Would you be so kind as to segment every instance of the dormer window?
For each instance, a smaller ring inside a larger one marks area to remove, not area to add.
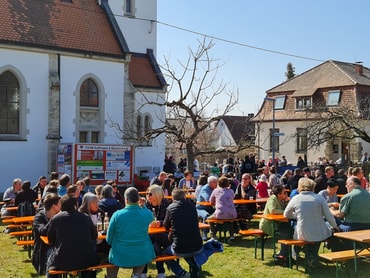
[[[274,109],[276,110],[280,110],[284,109],[285,105],[285,102],[286,96],[277,96],[275,99],[275,105]]]
[[[301,110],[308,109],[312,107],[311,97],[300,97],[296,98],[296,108],[297,110]]]
[[[328,93],[327,106],[338,106],[340,98],[341,93],[340,90],[337,90],[333,91],[329,91]]]

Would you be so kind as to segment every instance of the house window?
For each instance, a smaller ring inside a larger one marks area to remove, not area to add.
[[[275,146],[274,149],[275,152],[279,152],[279,136],[275,136],[279,133],[279,129],[274,128],[276,129],[275,130],[273,133],[273,129],[270,129],[270,152],[273,152],[273,146]]]
[[[329,91],[328,93],[327,106],[337,106],[339,104],[340,96],[341,95],[339,90],[335,90],[337,91]]]
[[[299,153],[308,151],[307,150],[307,130],[304,128],[297,128],[297,136],[296,140],[297,144],[297,152]]]
[[[86,78],[81,84],[79,91],[79,100],[78,100],[80,104],[78,114],[79,118],[78,125],[76,125],[77,132],[76,132],[79,136],[75,141],[82,143],[102,143],[102,137],[104,126],[103,127],[104,119],[104,115],[101,110],[102,110],[103,104],[100,100],[102,93],[100,92],[96,82],[91,78]]]
[[[296,109],[301,110],[309,108],[311,108],[312,104],[311,99],[311,97],[299,97],[301,98],[296,98]]]
[[[142,124],[142,118],[140,114],[137,116],[136,127],[137,138],[141,138],[142,136],[143,127]]]
[[[89,78],[82,83],[80,91],[80,106],[98,107],[99,106],[98,97],[98,90],[96,85],[93,80]]]
[[[148,134],[150,130],[151,132],[152,126],[152,120],[150,116],[149,115],[145,115],[144,120],[144,130],[146,137]],[[152,140],[150,139],[148,139],[147,142],[148,145],[152,145]]]
[[[275,99],[274,104],[275,102],[275,106],[274,108],[275,110],[279,110],[284,109],[285,105],[285,102],[286,96],[277,96]]]
[[[125,0],[124,5],[124,15],[127,16],[134,16],[135,10],[135,0]]]

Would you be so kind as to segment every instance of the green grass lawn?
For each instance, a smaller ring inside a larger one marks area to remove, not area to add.
[[[212,255],[202,268],[202,277],[226,278],[233,278],[256,277],[256,278],[273,277],[335,277],[335,266],[332,264],[327,265],[323,262],[310,274],[304,274],[303,261],[299,268],[298,272],[293,265],[293,269],[274,265],[272,258],[272,250],[271,239],[267,240],[265,251],[265,261],[260,260],[260,250],[258,250],[258,259],[254,259],[253,238],[242,238],[237,235],[235,241],[231,244],[224,243],[224,252]],[[20,247],[15,245],[16,239],[11,237],[7,234],[0,232],[0,278],[29,277],[38,277],[28,257],[27,251]],[[370,263],[365,261],[359,262],[359,275],[356,277],[370,277]],[[340,277],[355,277],[353,270],[353,266],[349,265],[347,272],[342,272]],[[130,270],[120,269],[118,277],[122,278],[130,277]],[[149,268],[148,277],[156,277],[156,272],[154,264],[151,264]],[[185,260],[180,260],[181,264],[188,270]],[[105,270],[98,274],[99,278],[104,278]],[[166,276],[172,278],[176,277],[168,271]],[[4,231],[4,226],[0,226],[0,231]],[[320,252],[323,252],[321,247]]]

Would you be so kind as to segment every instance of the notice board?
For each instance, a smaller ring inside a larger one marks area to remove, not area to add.
[[[91,178],[91,185],[103,184],[106,180],[115,180],[119,184],[132,184],[133,168],[132,162],[133,158],[132,147],[119,145],[97,144],[59,144],[58,149],[57,162],[59,175],[66,173],[69,174],[74,182],[87,176]]]

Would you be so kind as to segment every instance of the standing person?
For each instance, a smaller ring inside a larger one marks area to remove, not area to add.
[[[171,155],[170,157],[166,157],[164,161],[165,164],[163,166],[163,171],[167,173],[168,174],[174,174],[176,172],[177,168],[175,161],[174,163],[174,159]]]
[[[213,217],[219,219],[231,219],[236,218],[237,214],[234,203],[233,202],[234,192],[232,189],[228,188],[229,184],[229,179],[223,175],[218,181],[218,187],[215,189],[213,191],[210,198],[210,202],[215,206],[215,210],[214,214],[209,217],[209,219]],[[229,224],[229,231],[230,235],[229,242],[234,241],[234,228],[233,224]],[[217,233],[216,224],[211,224],[212,233],[212,237],[215,238]]]
[[[190,273],[183,273],[183,275],[177,277],[187,277],[196,278],[200,277],[200,273],[201,269],[197,262],[195,261],[194,256],[202,252],[203,248],[202,239],[200,235],[197,213],[193,203],[190,202],[185,199],[185,192],[179,189],[174,189],[172,193],[173,201],[168,207],[163,225],[169,232],[169,236],[173,243],[165,249],[165,254],[174,254],[183,257],[189,265]]]
[[[34,244],[33,251],[31,259],[34,267],[38,275],[46,275],[47,252],[50,246],[46,245],[41,239],[40,236],[46,236],[49,226],[48,224],[51,218],[57,214],[60,211],[61,207],[60,197],[54,193],[50,193],[45,196],[43,201],[44,207],[36,214],[33,222],[32,231],[34,240]]]
[[[263,213],[264,215],[271,214],[283,214],[285,208],[286,208],[289,199],[286,191],[283,185],[277,185],[272,188],[272,194],[269,198],[267,202]],[[277,239],[291,239],[293,234],[293,230],[289,222],[281,222],[275,223],[275,231],[273,229],[273,221],[265,219],[261,219],[259,226],[261,230],[263,230],[265,234],[272,236],[274,231]],[[287,245],[282,244],[280,251],[275,257],[275,262],[283,261],[285,262],[288,255],[289,250]]]
[[[117,277],[119,267],[133,269],[132,278],[140,278],[146,264],[152,261],[155,257],[155,253],[148,232],[148,226],[154,219],[152,212],[146,208],[143,200],[139,198],[139,194],[136,188],[132,187],[129,187],[124,194],[126,204],[125,208],[114,213],[110,221],[106,239],[111,248],[109,254],[109,262],[117,266],[114,270],[116,275],[111,277]]]
[[[66,194],[61,199],[61,212],[54,216],[50,221],[47,235],[50,243],[53,247],[47,263],[47,269],[70,270],[83,269],[98,264],[100,260],[96,250],[97,230],[89,217],[77,211],[77,199],[73,196]],[[81,277],[96,277],[96,272],[83,272]]]
[[[332,235],[332,231],[328,227],[324,219],[335,229],[338,230],[336,222],[325,200],[321,197],[314,193],[315,182],[310,179],[304,178],[299,180],[298,187],[299,194],[294,197],[288,204],[284,211],[284,216],[288,218],[295,218],[297,222],[293,238],[310,242],[311,244],[306,245],[304,249],[306,259],[310,268],[315,268],[318,261],[318,253],[321,241],[322,241],[328,238]]]
[[[6,207],[14,206],[17,193],[21,190],[22,186],[22,180],[18,178],[17,178],[15,179],[14,179],[11,187],[7,188],[3,196],[4,204],[1,209],[1,215],[2,217],[5,216],[15,215],[16,214],[16,210],[15,212],[11,212],[7,211]]]

